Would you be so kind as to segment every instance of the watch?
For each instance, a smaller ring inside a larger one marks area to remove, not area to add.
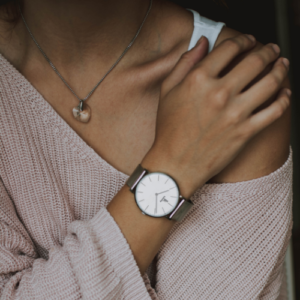
[[[150,172],[143,168],[140,163],[128,179],[127,179],[126,183],[129,187],[131,192],[134,193],[136,203],[142,212],[144,214],[153,217],[165,217],[170,220],[181,221],[189,211],[193,205],[191,199],[187,200],[181,196],[178,185],[172,177],[162,172]]]

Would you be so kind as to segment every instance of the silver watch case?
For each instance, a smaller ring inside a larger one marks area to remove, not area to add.
[[[170,220],[174,220],[180,222],[185,216],[191,208],[193,205],[192,201],[190,199],[188,200],[184,199],[180,194],[179,198],[175,207],[174,210],[164,216],[155,216],[147,214],[145,211],[141,210],[143,214],[153,217],[157,218],[164,217],[168,218]],[[139,164],[132,174],[131,175],[127,180],[126,183],[129,187],[131,192],[134,194],[135,200],[139,209],[141,209],[138,204],[136,199],[135,190],[138,184],[145,175],[149,174],[150,173]],[[170,175],[163,173],[162,174],[166,175],[172,179],[175,183],[179,192],[179,188],[176,182]],[[157,173],[162,173],[160,172],[154,172]]]

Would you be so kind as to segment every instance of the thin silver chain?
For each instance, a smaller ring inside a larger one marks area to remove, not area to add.
[[[137,32],[134,37],[126,48],[121,55],[117,60],[110,68],[106,73],[96,85],[88,94],[84,99],[81,99],[70,86],[59,72],[51,61],[42,49],[36,40],[34,36],[30,30],[26,22],[21,10],[21,7],[19,6],[20,13],[25,26],[27,29],[31,37],[37,46],[40,51],[48,62],[52,68],[55,72],[70,90],[79,101],[84,101],[88,99],[93,93],[95,90],[119,62],[131,47],[138,36],[148,16],[152,6],[152,1],[154,0],[150,0],[150,3],[146,14]]]

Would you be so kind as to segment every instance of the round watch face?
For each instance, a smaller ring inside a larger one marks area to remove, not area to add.
[[[169,176],[163,173],[155,172],[148,174],[144,176],[138,184],[135,191],[135,197],[137,204],[142,211],[146,214],[155,217],[161,217],[170,214],[175,208],[178,203],[179,199],[179,189],[175,181]]]

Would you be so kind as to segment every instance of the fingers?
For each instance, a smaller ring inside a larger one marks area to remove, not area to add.
[[[196,46],[189,51],[185,52],[177,63],[168,77],[164,81],[161,88],[161,95],[162,97],[168,93],[171,89],[181,82],[188,73],[194,66],[198,61],[202,59],[207,55],[208,49],[208,41],[206,37],[202,36],[199,40]]]
[[[231,87],[233,93],[238,93],[243,90],[246,86],[260,74],[264,71],[266,67],[276,59],[277,59],[280,53],[280,50],[278,46],[274,44],[267,44],[257,51],[252,53],[247,56],[226,75],[224,76],[224,80],[227,85]]]
[[[255,46],[256,42],[254,36],[250,35],[243,34],[236,37],[228,39],[224,41],[213,50],[201,63],[197,64],[197,67],[200,67],[206,70],[207,74],[213,77],[218,76],[221,71],[237,56],[243,52],[250,49]]]
[[[288,60],[285,58],[281,58],[277,60],[272,69],[268,74],[246,91],[243,93],[241,95],[240,101],[242,106],[244,107],[245,114],[249,115],[257,108],[262,104],[269,99],[276,93],[277,93],[286,77],[288,73]]]
[[[246,122],[246,128],[248,128],[251,133],[251,136],[253,136],[271,124],[282,116],[289,106],[290,104],[290,99],[291,91],[288,89],[285,89],[281,90],[276,100],[270,105],[266,108],[260,111],[249,118]]]

